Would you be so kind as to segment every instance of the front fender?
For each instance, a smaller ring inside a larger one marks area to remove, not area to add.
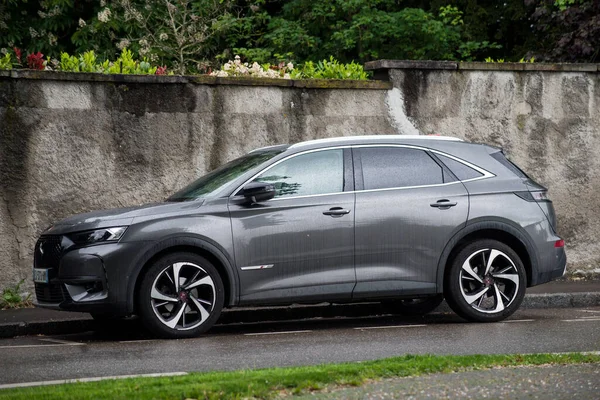
[[[128,297],[127,306],[129,314],[134,312],[135,299],[134,297],[136,284],[142,270],[149,260],[158,254],[171,248],[182,247],[193,247],[208,252],[219,260],[223,267],[230,283],[229,292],[231,297],[225,303],[231,306],[237,304],[239,297],[239,276],[233,265],[232,259],[226,251],[214,241],[208,238],[194,235],[187,234],[185,235],[175,235],[165,238],[160,241],[155,243],[136,260],[130,276],[128,278]]]

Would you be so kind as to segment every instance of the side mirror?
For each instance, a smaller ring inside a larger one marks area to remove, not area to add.
[[[276,192],[275,187],[273,184],[261,182],[251,182],[245,186],[242,190],[240,194],[251,204],[263,202],[271,199],[275,196]]]

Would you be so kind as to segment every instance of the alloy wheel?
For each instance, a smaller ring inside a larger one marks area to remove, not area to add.
[[[471,254],[462,265],[459,276],[460,289],[463,298],[471,307],[477,311],[490,314],[502,312],[513,303],[519,292],[519,271],[510,257],[503,252],[496,249],[481,249]]]
[[[216,293],[214,281],[205,269],[196,264],[188,262],[178,262],[168,266],[161,271],[153,282],[150,296],[152,308],[159,321],[170,329],[181,331],[193,329],[203,324],[209,317],[215,306]]]

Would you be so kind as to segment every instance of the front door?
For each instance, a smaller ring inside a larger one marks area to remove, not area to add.
[[[357,172],[357,189],[356,202],[356,264],[357,284],[353,294],[354,299],[416,294],[435,293],[438,261],[444,248],[452,236],[466,224],[469,202],[468,194],[463,184],[424,149],[398,146],[374,146],[355,149]]]
[[[349,149],[325,149],[293,155],[269,167],[251,181],[274,183],[277,193],[275,198],[252,206],[238,203],[234,194],[229,205],[232,224],[235,259],[240,279],[240,304],[268,304],[331,299],[341,300],[350,298],[356,281],[354,267],[354,200],[351,153]]]

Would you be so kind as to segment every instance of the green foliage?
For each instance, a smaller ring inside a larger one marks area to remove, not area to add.
[[[31,306],[30,295],[31,294],[27,294],[24,298],[21,292],[21,286],[24,282],[24,280],[20,280],[15,286],[5,288],[2,293],[2,295],[0,298],[0,309],[28,307]]]
[[[245,48],[261,48],[261,56],[290,53],[287,58],[299,61],[315,61],[333,56],[342,62],[358,61],[362,62],[382,58],[405,59],[445,59],[456,60],[475,56],[499,45],[489,42],[471,40],[467,46],[461,46],[465,42],[462,12],[453,6],[443,6],[433,13],[420,8],[410,8],[391,0],[320,0],[316,1],[302,0],[291,0],[284,3],[280,12],[272,16],[264,26],[265,33],[250,46],[246,44]]]
[[[316,63],[311,61],[305,62],[301,68],[293,73],[292,76],[297,79],[303,78],[308,79],[341,79],[364,80],[368,79],[368,74],[364,70],[362,65],[353,62],[342,64],[331,56],[329,60],[323,60]]]
[[[152,75],[157,74],[159,67],[152,66],[146,57],[141,61],[134,59],[133,52],[127,49],[123,49],[120,56],[113,62],[107,60],[99,62],[94,51],[88,51],[78,56],[72,56],[65,52],[61,53],[61,58],[58,67],[59,70],[65,72],[83,72],[94,73],[117,74],[133,74]],[[161,73],[164,74],[164,69]]]
[[[1,59],[0,57],[0,70],[8,70],[13,68],[11,67],[13,67],[11,54],[7,52]]]

